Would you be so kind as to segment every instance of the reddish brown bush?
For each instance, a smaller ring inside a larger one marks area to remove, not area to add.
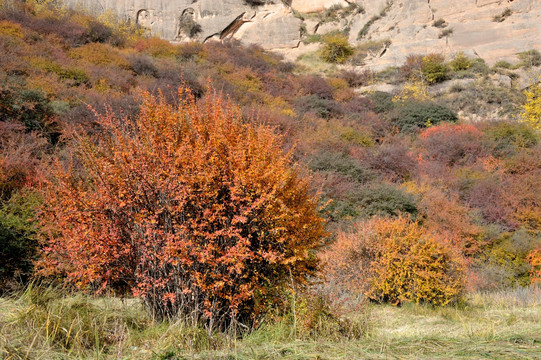
[[[368,70],[364,70],[363,72],[359,72],[351,70],[345,70],[340,73],[340,77],[346,81],[350,87],[358,87],[365,86],[370,84],[370,82],[374,81],[375,75],[372,71]]]
[[[432,127],[425,130],[419,136],[420,155],[424,159],[431,161],[439,161],[447,166],[462,165],[468,165],[474,163],[484,152],[482,139],[483,133],[472,125],[463,125],[443,124],[441,125]]]
[[[236,67],[243,68],[247,68],[255,72],[260,75],[272,70],[272,66],[279,64],[279,56],[266,53],[260,46],[254,45],[246,47],[235,41],[231,41],[222,44],[218,43],[212,43],[207,45],[207,59],[214,64],[231,64]]]
[[[482,240],[482,232],[481,228],[473,223],[471,209],[461,203],[456,193],[447,194],[439,189],[433,188],[427,188],[422,191],[421,210],[425,218],[424,225],[429,229],[436,233],[441,234],[466,256],[470,256],[478,254],[484,244]]]
[[[333,98],[334,90],[332,86],[327,83],[324,79],[318,76],[308,76],[297,79],[300,83],[301,92],[306,95],[311,95],[316,96],[321,99],[332,100]]]
[[[291,165],[290,157],[282,153],[280,141],[268,127],[252,127],[242,123],[239,109],[227,104],[214,95],[196,104],[194,98],[181,93],[178,107],[146,94],[140,115],[131,121],[108,115],[100,116],[97,121],[102,128],[96,143],[85,137],[79,139],[73,162],[57,168],[46,194],[45,222],[54,226],[45,249],[42,273],[61,272],[79,287],[98,292],[105,289],[128,291],[143,299],[157,317],[180,315],[191,316],[218,327],[234,325],[236,320],[249,324],[292,281],[301,286],[318,270],[318,261],[314,254],[325,235],[322,220],[316,212],[316,201],[308,191],[308,184]]]
[[[69,17],[57,18],[42,18],[34,16],[20,9],[14,9],[0,12],[0,19],[6,19],[18,23],[32,31],[38,36],[46,36],[55,40],[65,43],[66,45],[75,47],[87,43],[89,40],[88,30],[84,27],[69,21]]]
[[[474,181],[469,189],[465,191],[465,200],[470,207],[479,209],[485,221],[491,223],[498,223],[506,227],[511,228],[516,227],[516,223],[510,217],[510,211],[509,206],[506,205],[504,199],[505,199],[504,194],[509,190],[503,188],[503,184],[499,178],[495,176],[485,176],[487,177]]]
[[[505,182],[505,191],[501,192],[505,204],[511,208],[511,216],[512,220],[516,221],[526,228],[533,231],[541,232],[541,192],[539,188],[539,183],[541,176],[541,169],[524,174],[508,177]]]
[[[406,58],[406,62],[400,67],[400,78],[403,80],[414,80],[422,78],[422,71],[423,55],[410,55]]]
[[[374,149],[369,155],[367,159],[370,165],[370,167],[380,172],[387,178],[393,181],[402,181],[410,179],[417,169],[417,162],[407,145],[403,142],[392,139],[392,140]]]
[[[36,133],[27,133],[21,124],[13,122],[0,122],[0,200],[5,200],[10,198],[13,192],[22,188],[36,183],[39,176],[38,173],[39,161],[46,149],[46,140],[41,137]]]

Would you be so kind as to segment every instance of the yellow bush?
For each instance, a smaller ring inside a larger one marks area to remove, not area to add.
[[[529,124],[536,129],[541,129],[541,82],[529,89],[524,91],[524,93],[526,96],[526,102],[523,106],[521,114],[522,121]]]
[[[35,14],[43,18],[59,18],[65,16],[67,10],[63,2],[59,0],[25,0],[25,6]]]
[[[163,57],[161,58],[170,57],[174,57],[178,56],[180,52],[179,47],[169,42],[169,41],[157,38],[149,38],[138,41],[135,45],[135,48],[137,51],[146,53],[154,57]]]
[[[131,67],[130,63],[117,49],[107,44],[95,43],[91,43],[71,50],[69,56],[72,58],[84,61],[101,66],[115,66],[120,68],[129,70]]]
[[[410,223],[407,219],[402,218],[398,219],[383,219],[376,222],[375,230],[382,244],[376,258],[372,263],[373,271],[370,289],[368,293],[369,297],[377,301],[384,301],[396,304],[403,302],[413,301],[417,303],[426,302],[435,305],[444,305],[459,299],[464,289],[465,283],[465,268],[460,258],[447,244],[428,233],[417,223]]]
[[[408,218],[386,219],[375,218],[356,225],[354,232],[339,234],[336,241],[322,256],[327,265],[328,276],[331,284],[334,282],[346,291],[363,292],[371,299],[378,302],[388,302],[396,305],[405,302],[428,303],[435,305],[443,305],[459,300],[465,288],[465,266],[462,258],[447,241],[442,240],[430,233],[416,222],[410,222]]]
[[[347,38],[343,35],[329,35],[324,38],[323,42],[323,46],[320,52],[320,57],[325,61],[331,63],[343,63],[354,53],[353,49],[350,45]]]
[[[345,89],[349,88],[347,81],[341,78],[332,77],[328,79],[329,86],[330,84],[334,89],[338,90],[341,89]]]
[[[462,71],[466,70],[470,68],[472,64],[472,62],[467,55],[463,52],[459,52],[453,59],[450,64],[451,67],[453,71]]]
[[[430,95],[428,92],[427,87],[424,81],[420,80],[415,81],[406,83],[404,87],[400,93],[393,97],[393,102],[403,102],[407,100],[426,101],[430,99]]]
[[[131,21],[121,20],[116,14],[109,10],[99,16],[98,19],[100,22],[114,29],[123,37],[130,42],[133,42],[141,39],[147,34],[148,30],[138,25]]]
[[[445,63],[445,59],[442,55],[438,54],[430,54],[422,58],[421,69],[423,75],[426,80],[429,84],[433,84],[441,82],[448,78],[448,73],[449,69]]]
[[[4,36],[20,38],[23,38],[24,34],[22,28],[20,24],[12,23],[13,22],[2,20],[4,21],[0,21],[0,35]]]

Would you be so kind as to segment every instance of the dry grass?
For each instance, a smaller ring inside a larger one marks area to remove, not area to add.
[[[487,294],[473,294],[460,306],[438,308],[412,304],[400,307],[370,305],[370,331],[363,338],[356,340],[313,336],[300,339],[293,334],[291,323],[279,321],[267,324],[240,339],[209,333],[204,329],[188,325],[184,322],[157,323],[151,320],[137,301],[121,301],[115,298],[92,299],[81,295],[61,297],[58,291],[29,289],[23,296],[0,299],[0,359],[250,359],[541,359],[541,289],[520,289]]]

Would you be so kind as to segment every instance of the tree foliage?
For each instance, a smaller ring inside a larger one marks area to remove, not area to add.
[[[115,118],[111,113],[97,117],[101,131],[95,140],[80,136],[72,161],[64,167],[58,165],[45,197],[45,223],[53,224],[42,267],[43,273],[61,271],[79,287],[98,292],[107,289],[131,292],[145,301],[155,316],[187,315],[220,327],[231,325],[235,321],[250,323],[255,316],[275,301],[286,285],[292,281],[301,286],[318,270],[318,260],[314,254],[325,234],[322,220],[317,214],[316,201],[308,191],[308,180],[300,176],[289,156],[282,152],[280,139],[267,127],[254,127],[242,123],[240,110],[214,94],[197,103],[189,91],[180,90],[179,105],[168,105],[163,98],[145,94],[140,114],[133,120]]]

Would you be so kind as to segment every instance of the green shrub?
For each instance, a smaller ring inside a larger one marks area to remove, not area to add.
[[[510,69],[514,66],[512,64],[507,61],[503,60],[500,60],[494,64],[494,68]]]
[[[523,149],[535,146],[539,140],[534,129],[524,123],[510,122],[498,122],[489,126],[484,132],[485,137],[488,141],[493,154],[498,157],[508,157]]]
[[[400,215],[406,215],[413,219],[417,219],[418,211],[415,197],[401,189],[389,184],[383,184],[370,187],[364,188],[357,192],[349,195],[349,199],[359,210],[359,215],[364,218],[370,218],[374,216],[385,217],[396,217]]]
[[[421,70],[426,81],[430,84],[441,82],[448,79],[448,74],[449,70],[445,63],[445,59],[442,55],[436,54],[430,54],[422,58]]]
[[[375,142],[371,135],[365,132],[362,132],[354,128],[350,127],[346,127],[339,136],[349,143],[350,143],[365,147],[370,147],[374,146]]]
[[[530,271],[531,267],[528,263],[527,258],[529,252],[541,246],[541,238],[533,236],[523,229],[510,233],[504,233],[499,236],[490,245],[483,254],[476,265],[477,271],[481,277],[481,287],[485,290],[491,290],[521,286],[526,286],[530,285]]]
[[[433,22],[433,26],[437,28],[445,28],[447,26],[447,22],[442,18],[438,19]]]
[[[331,118],[334,115],[339,115],[342,111],[339,105],[333,100],[321,98],[315,95],[306,96],[300,97],[295,100],[295,104],[297,109],[300,113],[309,113],[311,112],[322,118],[327,119]]]
[[[30,191],[20,191],[13,194],[9,200],[0,206],[0,285],[5,282],[13,279],[17,281],[26,281],[32,272],[33,264],[36,259],[38,251],[36,212],[41,200],[37,193]]]
[[[517,54],[519,58],[521,61],[520,65],[528,68],[534,66],[534,67],[539,66],[541,65],[541,53],[537,50],[533,49],[527,51],[521,52]]]
[[[469,70],[475,74],[483,75],[487,75],[490,71],[490,67],[486,64],[485,60],[480,58],[475,58],[472,62],[471,66]]]
[[[347,177],[351,181],[360,184],[362,184],[374,179],[375,175],[373,171],[365,167],[358,161],[341,152],[337,152],[323,151],[325,152],[320,152],[313,156],[309,163],[310,169],[314,171],[326,172],[328,173],[333,172]]]
[[[320,57],[325,61],[331,63],[343,63],[354,53],[353,49],[349,43],[347,37],[343,35],[338,34],[334,35],[326,36],[323,40],[323,46],[320,52]]]
[[[432,125],[436,125],[442,122],[456,122],[458,119],[457,115],[453,111],[446,107],[430,102],[419,102],[410,100],[398,104],[391,115],[391,120],[392,124],[398,127],[401,132],[414,132],[418,130]]]
[[[394,106],[393,99],[393,95],[385,92],[379,91],[374,91],[376,92],[370,93],[368,97],[372,100],[373,104],[372,108],[374,112],[379,113],[384,113],[388,112],[392,110]]]
[[[365,37],[368,33],[372,25],[377,21],[381,19],[381,16],[377,15],[375,15],[367,22],[359,32],[357,38],[357,40],[360,40]]]
[[[506,20],[509,16],[511,16],[513,12],[512,11],[510,8],[506,8],[502,13],[493,17],[493,22],[502,22]]]
[[[470,59],[469,67],[467,69],[455,70],[453,74],[452,73],[453,78],[476,78],[481,76],[485,76],[490,74],[491,70],[484,60],[480,58]]]
[[[319,34],[309,34],[303,38],[303,43],[305,44],[318,43],[323,41],[323,36]]]
[[[462,52],[458,52],[450,63],[451,69],[454,71],[463,71],[467,70],[471,67],[472,63],[472,61]]]
[[[442,30],[441,31],[438,36],[439,39],[441,39],[445,37],[449,37],[455,31],[451,28],[447,28]]]
[[[88,38],[90,42],[106,43],[113,34],[113,29],[106,25],[101,22],[93,20],[88,25]]]
[[[46,94],[41,91],[22,87],[0,87],[0,119],[18,121],[23,125],[28,132],[36,131],[50,142],[54,144],[58,141],[59,133],[54,118],[54,113]]]

